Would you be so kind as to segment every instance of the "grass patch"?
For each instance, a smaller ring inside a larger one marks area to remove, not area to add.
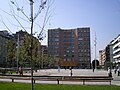
[[[49,84],[34,84],[34,90],[120,90],[120,86],[112,86],[114,85],[110,86],[108,85],[104,86],[100,86],[90,85],[89,86],[85,85],[86,86],[82,85],[63,85]],[[0,82],[0,90],[31,90],[31,84],[25,83],[12,83],[4,82]]]

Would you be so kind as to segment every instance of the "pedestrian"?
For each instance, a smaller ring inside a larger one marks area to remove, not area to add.
[[[93,67],[93,73],[95,69]]]
[[[111,77],[112,77],[112,74],[111,69],[112,68],[108,67],[108,76]]]
[[[22,67],[19,67],[19,73],[22,77],[23,73]]]
[[[114,73],[116,74],[117,70],[116,66],[114,69]]]
[[[118,72],[118,76],[120,76],[120,67],[118,67],[117,72]]]
[[[58,65],[58,74],[60,71],[60,67]]]

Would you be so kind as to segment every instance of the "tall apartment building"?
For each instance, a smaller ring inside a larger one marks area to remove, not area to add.
[[[48,49],[49,55],[56,57],[60,57],[59,58],[64,60],[65,61],[76,61],[80,62],[80,66],[78,67],[83,68],[89,68],[90,66],[91,61],[90,46],[90,29],[89,27],[85,27],[85,28],[68,29],[59,29],[61,28],[55,29],[49,29],[48,32]]]
[[[120,63],[120,33],[113,41],[113,56],[114,62],[112,63],[118,63],[116,64]]]

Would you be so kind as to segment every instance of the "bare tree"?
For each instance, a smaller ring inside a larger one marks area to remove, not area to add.
[[[10,3],[11,1],[10,6],[10,13],[15,20],[16,20],[18,24],[17,26],[21,27],[22,29],[26,31],[29,31],[31,27],[30,27],[29,26],[31,22],[31,10],[28,10],[28,7],[29,3],[30,5],[32,1],[34,6],[33,7],[34,10],[33,11],[33,21],[35,26],[34,29],[34,33],[38,32],[37,33],[37,36],[39,40],[42,40],[45,35],[45,27],[48,21],[51,16],[50,7],[51,6],[53,2],[50,1],[52,0],[27,0],[29,1],[24,0],[22,1],[26,4],[28,4],[25,6],[21,6],[19,5],[17,0],[11,0]],[[27,23],[28,26],[26,27],[29,27],[27,30],[26,29],[24,25],[21,23],[25,23],[23,22]],[[16,14],[19,12],[20,15]],[[39,29],[39,33],[38,30],[35,29]]]
[[[10,13],[7,12],[3,10],[1,11],[5,12],[5,13],[13,18],[14,18],[15,22],[15,25],[13,22],[9,21],[13,26],[16,26],[27,32],[32,32],[30,33],[31,35],[31,42],[30,46],[31,58],[31,68],[32,84],[32,90],[34,89],[33,86],[33,54],[32,56],[33,52],[33,36],[36,36],[39,40],[43,40],[43,39],[45,36],[45,26],[46,26],[48,21],[51,16],[50,11],[50,6],[51,6],[53,2],[50,1],[52,0],[10,0],[9,7],[10,5]],[[11,31],[9,27],[5,24],[4,20],[2,18],[2,22],[9,31]],[[22,2],[23,4],[23,5],[21,4]],[[27,26],[28,28],[25,27]],[[37,31],[37,35],[36,33]]]
[[[51,7],[54,1],[55,0],[10,0],[9,3],[10,10],[6,11],[2,9],[0,9],[0,11],[4,12],[7,15],[13,20],[11,22],[11,19],[10,21],[8,17],[4,17],[4,15],[0,15],[1,17],[1,21],[4,25],[10,32],[12,31],[10,26],[15,27],[13,28],[17,27],[20,31],[21,29],[28,32],[29,34],[30,32],[30,31],[31,25],[30,27],[31,21],[31,12],[29,8],[30,8],[30,2],[33,1],[33,6],[34,4],[33,10],[34,8],[33,12],[34,10],[33,16],[34,28],[34,32],[35,36],[39,38],[39,40],[42,40],[45,36],[45,31],[46,33],[45,25],[46,27],[49,20],[52,15],[52,12]],[[8,23],[5,22],[7,21]]]

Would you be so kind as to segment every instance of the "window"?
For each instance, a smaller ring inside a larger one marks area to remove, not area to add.
[[[53,37],[58,38],[59,38],[59,35],[56,35]]]
[[[73,39],[68,39],[66,40],[65,38],[64,42],[73,42]]]
[[[64,43],[64,46],[69,47],[70,46],[74,46],[74,44],[72,43]]]
[[[83,38],[78,38],[78,40],[83,40]]]
[[[55,41],[59,41],[59,39],[57,38],[55,38]]]

